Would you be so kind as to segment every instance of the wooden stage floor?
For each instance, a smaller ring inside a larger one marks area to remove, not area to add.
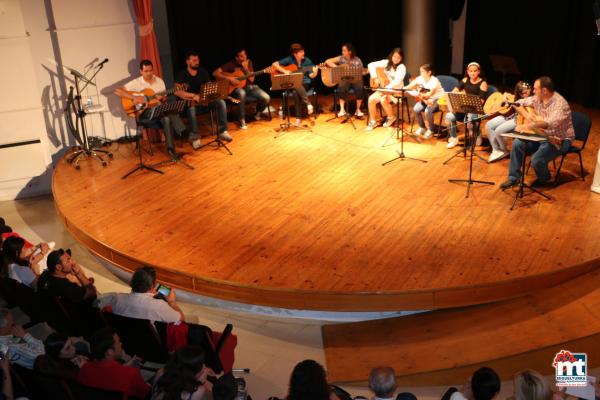
[[[194,152],[187,142],[179,143],[194,171],[177,164],[164,167],[165,175],[142,171],[122,181],[121,176],[136,165],[137,157],[132,144],[113,144],[114,159],[105,169],[95,160],[85,160],[79,172],[62,159],[56,167],[52,183],[56,207],[68,230],[94,253],[129,271],[145,263],[158,268],[159,278],[170,285],[206,295],[241,302],[289,308],[350,311],[431,309],[483,303],[517,296],[574,278],[600,266],[600,196],[590,192],[591,174],[582,183],[576,156],[566,158],[560,186],[543,190],[553,198],[548,201],[535,194],[528,195],[510,212],[514,191],[501,192],[497,185],[507,178],[508,160],[491,165],[475,160],[474,179],[495,181],[495,186],[475,185],[467,199],[465,185],[449,183],[447,179],[468,177],[468,162],[458,156],[447,165],[441,163],[455,152],[436,139],[419,144],[409,139],[403,148],[408,156],[426,159],[428,163],[398,160],[384,167],[381,163],[396,156],[396,139],[381,147],[391,131],[382,127],[367,133],[361,120],[355,132],[350,125],[324,121],[332,115],[320,115],[312,132],[293,131],[274,139],[279,120],[252,122],[246,132],[231,126],[233,157],[221,149],[209,148]],[[600,110],[587,110],[593,117],[592,132],[584,156],[586,171],[593,173],[599,144]],[[160,144],[154,157],[144,157],[155,163],[165,158]]]

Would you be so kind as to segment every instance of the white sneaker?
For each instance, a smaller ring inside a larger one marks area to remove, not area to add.
[[[246,124],[245,119],[241,119],[239,122],[240,126],[240,129],[245,130],[249,129],[248,128]]]
[[[458,137],[449,137],[447,146],[445,146],[449,149],[451,149],[455,147],[459,142]]]
[[[481,135],[478,135],[476,139],[475,145],[477,146],[481,146],[482,144],[482,139]]]
[[[307,106],[308,114],[309,115],[313,114],[314,110],[314,108],[312,104],[308,104]]]
[[[201,146],[201,142],[200,139],[196,139],[191,142],[192,147],[194,150],[198,150]]]
[[[488,159],[488,162],[491,163],[502,159],[508,156],[509,154],[508,152],[497,150],[493,150]]]
[[[302,125],[302,120],[300,118],[296,118],[294,125],[298,127],[301,127]]]
[[[376,121],[372,120],[370,120],[366,128],[367,131],[371,131],[376,127],[377,123]]]
[[[346,115],[346,112],[344,110],[340,110],[337,115],[337,117],[342,117]]]
[[[256,113],[254,116],[254,120],[256,121],[260,121],[262,118],[261,113]]]
[[[425,128],[422,128],[420,127],[416,130],[415,135],[416,136],[420,136],[425,132]]]
[[[363,112],[359,109],[358,109],[355,114],[355,115],[357,118],[361,118],[364,117],[364,113],[361,113]]]
[[[392,118],[388,117],[385,122],[384,121],[383,127],[389,127],[393,125],[395,123],[396,119],[397,118]]]
[[[424,139],[430,139],[432,137],[433,133],[431,130],[427,129],[423,136]]]

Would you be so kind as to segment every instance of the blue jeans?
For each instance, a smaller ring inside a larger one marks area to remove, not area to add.
[[[461,113],[455,113],[449,112],[445,115],[445,119],[449,126],[449,136],[453,137],[457,137],[457,133],[456,124],[457,119],[463,119],[465,114]],[[473,124],[473,129],[474,137],[478,137],[479,131],[480,121],[475,121]],[[473,119],[479,116],[476,114],[469,113],[466,118],[467,122],[471,121]]]
[[[270,96],[263,90],[257,85],[250,84],[243,88],[239,88],[235,90],[231,93],[232,97],[239,99],[240,101],[239,107],[240,119],[245,119],[245,107],[247,102],[256,102],[256,113],[259,113],[265,110],[270,101]]]
[[[308,96],[314,94],[314,89],[309,85],[304,83],[300,88],[294,90],[293,93],[295,104],[295,110],[296,118],[301,118],[301,107],[303,102],[307,107],[310,103],[309,102]],[[286,113],[287,113],[287,110],[282,110]],[[283,95],[287,95],[285,91]]]
[[[172,126],[180,135],[183,130],[182,123],[179,115],[172,115],[164,116],[159,119],[149,119],[151,112],[151,108],[143,112],[138,118],[138,123],[147,128],[158,129],[162,128],[164,132],[166,141],[167,149],[171,150],[175,150]]]
[[[193,106],[189,107],[185,110],[188,119],[190,134],[189,136],[190,140],[200,139],[199,128],[197,120],[197,114],[204,113],[211,109],[215,110],[217,115],[218,131],[220,133],[227,131],[227,114],[225,100],[218,100],[211,102],[208,106]]]
[[[507,118],[501,115],[494,118],[487,122],[485,129],[493,151],[499,151],[506,152],[507,150],[506,144],[504,138],[499,134],[504,133],[513,132],[516,127],[516,116],[511,117]]]
[[[418,102],[414,105],[413,109],[418,123],[421,128],[426,128],[424,119],[422,113],[424,112],[428,122],[429,129],[432,130],[434,122],[433,119],[433,113],[437,111],[439,107],[438,106],[437,101],[434,101],[432,105],[428,106],[423,102]]]
[[[544,182],[549,181],[551,177],[547,164],[560,155],[564,154],[571,147],[571,140],[563,140],[559,149],[549,142],[539,142],[523,141],[517,138],[513,143],[511,152],[509,170],[509,180],[516,181],[521,179],[521,171],[524,153],[531,154],[532,152],[531,164],[535,171],[539,181]]]

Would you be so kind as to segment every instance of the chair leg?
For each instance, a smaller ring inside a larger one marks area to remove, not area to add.
[[[566,154],[563,154],[560,161],[559,166],[555,175],[555,184],[557,184],[560,173],[564,160],[566,156]]]
[[[581,175],[582,181],[585,181],[584,169],[583,165],[582,156],[581,152],[578,153],[579,157],[580,165]]]

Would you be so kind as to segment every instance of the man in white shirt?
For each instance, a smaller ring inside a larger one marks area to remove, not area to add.
[[[158,321],[168,323],[177,323],[185,321],[185,316],[176,302],[175,291],[171,289],[169,294],[162,299],[156,298],[158,285],[156,283],[156,273],[153,268],[147,267],[141,267],[133,273],[130,284],[132,289],[132,293],[114,293],[105,295],[98,299],[97,305],[101,308],[110,307],[113,313],[119,315],[132,318],[145,319],[152,321]]]
[[[0,309],[0,347],[4,348],[8,348],[8,352],[13,362],[25,368],[32,369],[35,359],[40,355],[45,354],[43,342],[35,338],[30,334],[25,331],[22,327],[14,324],[13,316],[9,309]]]
[[[145,89],[150,89],[157,94],[156,98],[161,102],[167,101],[164,95],[166,88],[164,81],[159,77],[154,74],[153,65],[150,60],[142,60],[140,63],[140,72],[141,76],[130,81],[122,87],[116,89],[114,93],[121,98],[126,98],[132,100],[137,105],[144,105],[147,101],[144,96],[134,95],[128,92],[141,92]],[[172,130],[171,126],[172,124],[179,135],[186,129],[178,115],[168,116],[164,116],[160,118],[160,123],[156,120],[149,120],[152,109],[147,109],[137,116],[138,122],[142,125],[149,128],[162,128],[164,132],[167,146],[167,151],[172,158],[178,158],[175,150]]]

